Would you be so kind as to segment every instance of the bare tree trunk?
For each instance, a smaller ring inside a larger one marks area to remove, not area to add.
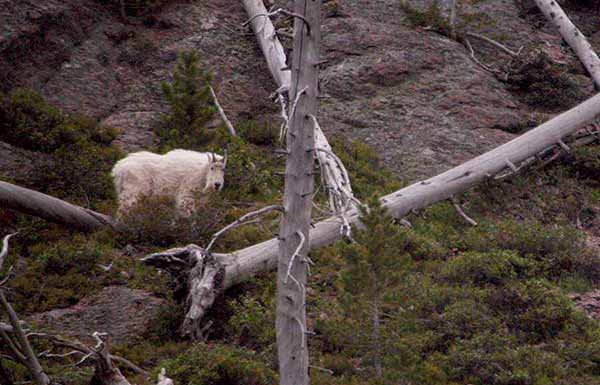
[[[290,90],[291,80],[291,74],[287,68],[285,52],[277,36],[273,25],[268,16],[268,12],[264,5],[263,0],[243,0],[244,7],[250,18],[250,23],[266,60],[270,72],[274,79],[276,84],[286,90]]]
[[[380,317],[379,304],[378,298],[375,298],[373,302],[372,309],[372,341],[374,353],[374,364],[377,378],[382,378],[383,372],[381,358],[382,355],[381,352]]]
[[[315,154],[321,167],[322,172],[321,176],[329,197],[330,209],[342,219],[342,226],[345,226],[345,212],[351,208],[355,208],[357,202],[354,198],[350,181],[347,177],[347,173],[343,164],[335,155],[314,115],[309,117],[315,122],[315,146],[318,150]],[[270,72],[281,93],[291,89],[291,73],[287,67],[285,53],[276,33],[262,0],[242,0],[250,19],[250,23],[264,55]],[[312,65],[317,66],[321,64],[319,57],[315,57],[315,61]],[[290,98],[292,103],[294,98]]]
[[[95,368],[90,385],[130,385],[129,381],[124,377],[118,367],[113,362],[108,350],[108,335],[104,333],[99,333],[95,332],[93,335],[96,339],[98,343],[91,351],[94,353],[95,359]]]
[[[39,192],[0,181],[0,207],[7,208],[42,218],[52,222],[61,224],[76,228],[85,231],[90,231],[99,229],[107,226],[116,227],[116,221],[110,217],[69,203]]]
[[[225,113],[225,112],[222,107],[212,86],[209,86],[209,89],[213,98],[213,100],[221,118],[225,124],[229,131],[232,136],[237,136],[236,131],[233,125]]]
[[[600,60],[588,41],[578,28],[571,22],[556,0],[535,0],[535,2],[546,18],[554,24],[558,28],[560,33],[563,38],[575,52],[593,79],[595,88],[599,90],[600,84]]]
[[[7,345],[10,346],[17,359],[28,369],[34,381],[38,385],[50,385],[50,380],[42,368],[35,353],[32,348],[27,337],[22,328],[16,313],[5,297],[3,289],[0,287],[0,304],[7,313],[14,333],[14,337],[9,336],[5,331],[0,332],[0,339],[4,340]]]
[[[315,151],[314,124],[308,117],[316,115],[318,90],[318,67],[320,36],[320,1],[308,0],[296,0],[294,11],[297,15],[294,27],[294,45],[292,65],[292,81],[289,95],[291,102],[289,116],[289,128],[287,134],[287,155],[284,200],[284,213],[281,221],[277,275],[277,298],[276,329],[280,378],[280,385],[308,385],[308,349],[306,341],[305,289],[310,238],[310,229],[314,180],[313,176]]]

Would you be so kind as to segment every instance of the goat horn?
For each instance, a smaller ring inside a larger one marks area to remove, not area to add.
[[[227,166],[226,165],[228,156],[227,149],[225,149],[224,152],[223,167]]]

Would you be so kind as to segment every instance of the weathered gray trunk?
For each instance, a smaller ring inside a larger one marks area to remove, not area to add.
[[[277,36],[262,0],[242,0],[251,21],[251,26],[262,50],[270,72],[280,90],[291,90],[291,73],[287,67],[284,49]],[[323,183],[328,190],[330,201],[330,208],[337,213],[344,213],[339,208],[354,207],[351,183],[344,176],[344,165],[332,155],[331,148],[320,126],[314,120],[315,126],[315,147],[326,151],[318,151],[314,154],[318,159],[322,169]],[[319,57],[315,57],[315,62],[310,64],[317,66],[319,62]],[[290,97],[292,103],[294,98]]]
[[[229,120],[218,99],[216,93],[212,87],[213,86],[209,86],[209,90],[211,93],[216,108],[224,124],[225,124],[229,131],[232,136],[237,136],[236,131],[233,125],[230,120]]]
[[[3,288],[0,287],[0,308],[3,308],[7,314],[13,330],[13,337],[9,336],[5,331],[0,332],[0,339],[9,346],[15,357],[19,361],[27,368],[34,382],[38,385],[50,385],[50,379],[43,370],[30,344],[27,336],[21,327],[20,322],[17,315],[12,307],[8,302],[4,294]]]
[[[116,223],[111,217],[69,203],[42,193],[8,183],[0,181],[0,207],[7,208],[42,218],[52,222],[61,224],[76,228],[85,231],[90,231],[109,226],[116,227]]]
[[[289,110],[289,127],[287,133],[287,156],[284,198],[284,212],[280,227],[279,258],[277,270],[277,296],[276,329],[280,379],[281,385],[308,385],[308,350],[306,340],[305,290],[307,270],[307,255],[309,250],[312,201],[314,186],[314,157],[315,153],[314,124],[309,117],[316,115],[318,90],[318,67],[320,36],[320,1],[308,0],[296,0],[294,12],[305,19],[296,17],[294,27],[294,45],[292,65],[292,81],[289,95],[292,103]]]
[[[382,357],[381,350],[381,325],[379,303],[377,294],[373,301],[372,308],[372,341],[374,358],[373,359],[377,378],[381,378],[383,374],[382,364],[381,357]]]
[[[264,5],[263,0],[243,0],[244,7],[251,21],[250,24],[257,38],[259,44],[264,55],[270,72],[273,77],[275,82],[279,87],[283,87],[288,91],[291,83],[291,75],[290,71],[285,69],[287,65],[286,60],[285,52],[275,32],[274,26],[267,15],[268,12]]]
[[[600,86],[600,60],[588,41],[578,28],[573,24],[557,2],[554,0],[535,0],[535,2],[546,18],[554,24],[558,28],[560,33],[563,38],[575,52],[592,78],[597,90]]]

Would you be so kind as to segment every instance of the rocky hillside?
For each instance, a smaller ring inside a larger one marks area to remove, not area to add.
[[[275,87],[270,79],[260,52],[248,28],[241,27],[247,16],[239,1],[170,1],[125,25],[116,10],[93,0],[35,2],[6,0],[1,3],[3,27],[0,43],[2,86],[5,91],[15,87],[29,87],[41,92],[50,103],[67,113],[76,112],[91,116],[120,129],[118,144],[127,151],[150,147],[154,142],[152,128],[166,108],[158,84],[168,79],[179,50],[193,49],[201,53],[203,64],[214,76],[213,84],[234,123],[246,119],[277,121],[277,107],[267,99]],[[328,2],[324,27],[323,56],[328,62],[323,66],[321,86],[326,98],[322,101],[321,112],[325,132],[358,138],[375,147],[388,165],[401,177],[411,179],[432,175],[508,140],[517,127],[527,127],[545,118],[546,108],[525,103],[519,93],[476,64],[464,46],[423,25],[415,26],[397,1],[369,3],[345,0]],[[593,91],[576,59],[550,26],[546,25],[534,8],[507,0],[465,2],[460,6],[459,19],[468,30],[498,39],[516,51],[521,47],[526,51],[537,47],[549,53],[553,61],[565,65],[571,78],[582,90],[581,99]],[[511,58],[483,41],[472,39],[477,58],[499,69],[506,68]],[[597,31],[597,18],[587,16],[589,9],[573,12],[575,22],[586,31]],[[429,3],[412,0],[409,7],[426,10]],[[600,41],[600,35],[592,34],[591,42]]]
[[[145,7],[128,9],[124,18],[115,0],[0,0],[0,130],[0,178],[55,195],[101,212],[114,213],[115,201],[108,170],[126,152],[164,148],[156,130],[171,110],[160,83],[171,82],[180,51],[195,51],[228,116],[243,134],[239,141],[222,134],[216,113],[208,118],[205,129],[213,134],[202,149],[216,149],[228,144],[231,158],[224,193],[212,197],[201,214],[187,220],[174,220],[169,202],[149,200],[128,218],[129,230],[117,235],[106,230],[85,236],[0,207],[1,233],[20,229],[9,258],[16,271],[9,297],[22,317],[36,327],[89,343],[92,331],[109,330],[114,342],[113,351],[156,373],[164,365],[178,384],[268,384],[277,382],[274,337],[274,279],[268,273],[226,292],[209,315],[205,343],[194,343],[178,334],[185,303],[178,278],[138,263],[143,254],[192,242],[205,244],[213,232],[252,209],[281,198],[281,159],[273,152],[273,128],[280,126],[279,107],[269,98],[275,87],[251,30],[243,25],[247,18],[241,2],[230,0],[175,0],[131,2]],[[355,331],[365,327],[365,315],[348,306],[349,245],[340,244],[315,253],[317,264],[308,293],[309,326],[316,334],[310,345],[315,384],[476,384],[523,385],[600,383],[600,325],[579,310],[598,316],[600,214],[599,146],[578,149],[569,157],[506,182],[484,186],[462,197],[465,209],[481,223],[476,229],[466,226],[447,203],[411,215],[412,232],[396,229],[406,240],[397,251],[412,262],[386,298],[386,380],[371,379],[371,354]],[[362,199],[393,191],[405,183],[434,175],[503,143],[594,94],[592,82],[573,53],[530,0],[459,0],[457,40],[449,38],[446,11],[429,0],[324,0],[320,123],[349,170],[357,195]],[[564,9],[600,51],[600,19],[587,1],[568,0]],[[216,250],[234,250],[273,236],[278,224],[274,216],[266,224],[240,229],[223,238]],[[72,367],[75,361],[49,360],[43,364],[57,381],[69,385],[88,384],[92,369]],[[53,139],[8,134],[8,122],[53,127]],[[291,49],[290,20],[279,15],[274,21],[286,49]],[[23,367],[3,358],[0,346],[0,359],[16,382],[30,380]],[[488,37],[519,53],[515,58],[476,35]],[[132,383],[149,383],[141,375],[125,370]],[[49,343],[36,341],[35,349],[46,350]],[[555,369],[543,369],[548,361]]]

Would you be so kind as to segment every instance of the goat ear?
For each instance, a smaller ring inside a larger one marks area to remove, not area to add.
[[[224,152],[223,167],[227,166],[226,165],[228,156],[227,149],[225,149]]]

